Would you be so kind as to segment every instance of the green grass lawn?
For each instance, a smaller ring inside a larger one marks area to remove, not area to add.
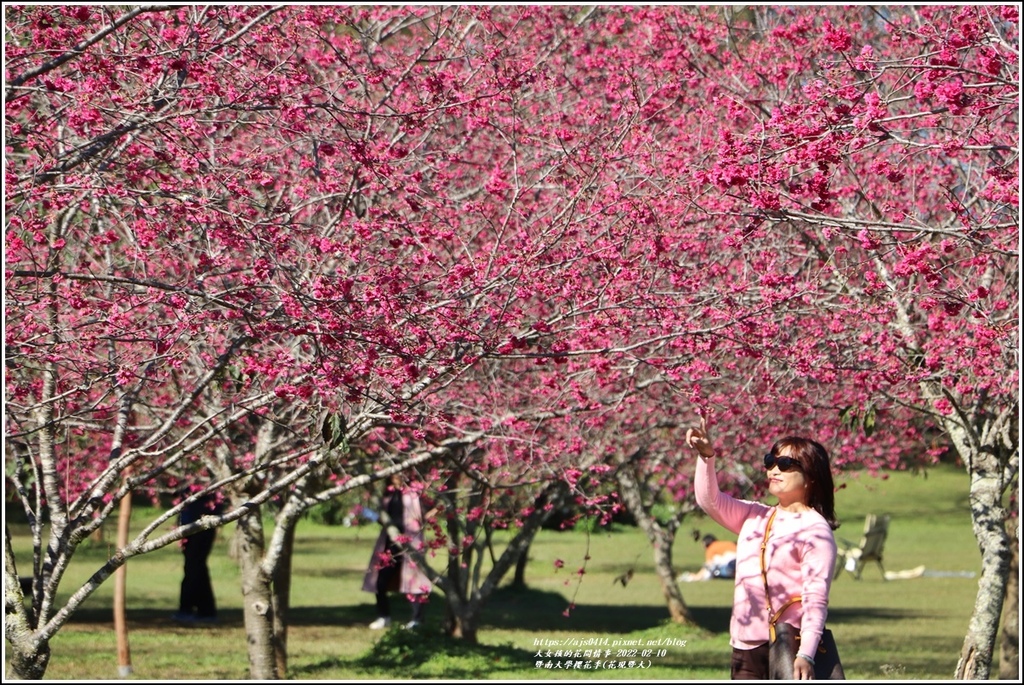
[[[295,561],[289,636],[289,679],[366,680],[402,678],[537,680],[573,679],[674,680],[729,679],[728,629],[732,584],[724,580],[680,585],[700,629],[671,625],[653,569],[649,545],[637,528],[619,527],[594,533],[543,531],[531,548],[525,592],[503,587],[485,608],[478,647],[446,639],[440,632],[441,597],[431,600],[424,629],[414,634],[399,630],[372,632],[365,627],[374,617],[373,596],[359,589],[377,529],[326,527],[304,521],[300,526]],[[946,467],[929,470],[927,478],[899,472],[884,480],[865,475],[843,476],[836,506],[844,525],[836,537],[858,539],[867,512],[893,515],[884,561],[888,571],[925,565],[930,574],[913,580],[885,581],[876,565],[867,567],[860,581],[845,573],[833,583],[829,618],[849,679],[948,680],[953,674],[977,590],[977,578],[957,576],[961,572],[979,572],[980,560],[967,509],[967,478],[962,470]],[[131,561],[128,566],[129,618],[132,678],[151,680],[247,679],[248,667],[238,571],[228,556],[226,530],[210,562],[222,620],[216,626],[184,627],[172,622],[181,574],[181,558],[176,546]],[[119,676],[111,613],[113,583],[107,582],[55,638],[47,679],[113,680]],[[696,516],[685,521],[675,548],[677,571],[697,570],[704,548],[688,534],[692,528],[727,536],[710,521]],[[100,563],[106,546],[95,543],[77,557],[64,588],[70,593]],[[623,653],[613,669],[582,668],[598,648]],[[396,623],[405,618],[408,606],[399,596],[393,600]],[[633,580],[624,587],[612,579],[634,566]],[[26,552],[28,540],[15,536],[16,550]],[[590,554],[581,580],[576,572]],[[563,615],[571,600],[576,608]]]

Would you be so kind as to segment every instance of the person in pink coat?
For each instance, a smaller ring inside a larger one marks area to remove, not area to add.
[[[431,590],[431,582],[410,556],[404,552],[399,541],[414,549],[423,550],[424,546],[422,503],[418,492],[408,487],[401,473],[397,473],[392,476],[382,499],[382,505],[391,523],[398,529],[402,536],[398,541],[392,540],[388,534],[387,527],[383,527],[377,540],[365,575],[362,590],[376,594],[377,617],[368,627],[377,630],[389,627],[392,622],[389,592],[399,592],[406,595],[412,606],[412,617],[404,626],[409,629],[415,629],[422,623],[425,604]]]
[[[687,430],[686,443],[700,454],[696,466],[695,493],[697,504],[715,521],[738,536],[735,588],[730,627],[730,643],[733,649],[731,679],[768,680],[769,625],[761,563],[761,549],[768,520],[775,514],[765,552],[772,608],[786,608],[779,620],[796,626],[800,632],[800,649],[794,660],[794,677],[800,680],[813,679],[814,657],[825,627],[830,587],[837,554],[833,530],[838,527],[834,510],[834,486],[828,453],[820,443],[802,437],[786,437],[776,442],[764,459],[769,492],[779,500],[775,506],[734,498],[720,491],[715,468],[716,453],[703,418],[700,427]],[[794,596],[802,600],[784,607]]]

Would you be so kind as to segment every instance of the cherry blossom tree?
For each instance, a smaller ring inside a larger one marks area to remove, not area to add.
[[[865,418],[879,406],[908,407],[925,414],[948,435],[971,477],[972,519],[982,553],[982,581],[956,676],[987,678],[1008,567],[1005,496],[1017,479],[1019,466],[1017,345],[1018,233],[1019,82],[1016,77],[1017,9],[1008,7],[960,8],[896,11],[891,8],[850,8],[812,18],[787,10],[758,12],[751,21],[727,22],[717,56],[742,62],[746,68],[701,79],[701,91],[735,119],[697,172],[706,193],[694,209],[715,217],[727,234],[725,245],[743,246],[746,264],[754,267],[774,316],[757,320],[762,352],[818,383],[844,383],[852,413]]]
[[[237,521],[255,555],[243,557],[243,588],[254,675],[273,678],[270,583],[279,553],[264,557],[256,507],[280,495],[309,504],[307,483],[338,457],[309,443],[311,417],[323,410],[346,418],[345,436],[352,445],[382,426],[401,426],[422,441],[435,421],[453,431],[456,425],[419,402],[487,354],[506,355],[528,345],[574,311],[536,304],[562,289],[576,263],[563,259],[583,239],[563,201],[583,190],[543,185],[570,157],[552,132],[530,139],[514,96],[536,77],[531,56],[490,55],[503,61],[499,70],[478,68],[480,46],[451,31],[472,14],[308,8],[286,15],[281,7],[213,10],[150,5],[121,14],[104,7],[14,9],[6,94],[9,139],[7,263],[9,380],[8,429],[13,482],[34,531],[33,612],[16,614],[8,633],[19,675],[43,673],[50,638],[100,582],[132,556],[169,544],[192,528],[149,539],[172,509],[108,562],[60,611],[50,605],[76,547],[131,492],[190,478],[195,489],[228,492],[233,511],[203,526]],[[445,92],[443,74],[417,74],[417,66],[452,41],[466,93]],[[604,129],[580,134],[590,151],[581,173],[595,178],[630,120],[623,119],[609,142]],[[433,42],[384,51],[412,26],[433,35]],[[348,71],[327,70],[343,55]],[[538,356],[561,355],[557,341]],[[496,107],[466,118],[463,109]],[[483,39],[498,28],[482,24]],[[52,524],[44,542],[42,521]]]
[[[281,8],[207,13],[195,8],[145,7],[120,16],[83,8],[37,9],[18,16],[27,42],[9,49],[8,111],[16,121],[9,138],[20,164],[9,169],[8,294],[8,360],[19,372],[9,377],[8,436],[14,459],[13,484],[28,513],[35,537],[33,611],[9,622],[8,640],[16,647],[15,671],[38,676],[45,668],[48,640],[81,601],[130,556],[174,542],[183,530],[146,542],[162,518],[110,562],[58,613],[49,606],[76,545],[104,521],[117,501],[163,477],[198,472],[181,464],[209,456],[214,487],[232,491],[240,500],[233,512],[205,525],[259,520],[253,508],[291,487],[300,505],[316,501],[304,487],[331,455],[318,455],[308,439],[312,406],[345,404],[350,441],[381,425],[408,420],[402,409],[438,379],[427,374],[432,363],[452,373],[474,361],[458,362],[452,350],[465,348],[466,322],[456,311],[465,297],[412,303],[408,296],[453,265],[412,274],[395,266],[419,244],[401,239],[406,223],[383,212],[332,244],[340,220],[366,216],[367,201],[350,188],[365,182],[351,172],[371,161],[353,152],[337,170],[343,183],[305,165],[307,153],[293,154],[295,144],[314,144],[314,155],[334,156],[329,144],[301,134],[282,143],[276,127],[295,114],[272,93],[303,77],[292,71],[272,78],[273,84],[230,83],[218,69],[196,84],[197,65],[237,49],[256,66],[282,37],[269,22]],[[247,624],[264,648],[269,643],[267,579],[274,576],[273,556],[245,572]],[[296,217],[282,219],[282,198],[327,213],[313,228]],[[235,450],[234,442],[252,420],[269,427],[252,449]],[[290,165],[308,178],[287,195],[272,187]],[[365,257],[359,253],[368,230],[383,236],[384,248]],[[255,673],[274,673],[263,656],[253,660]],[[344,138],[327,115],[328,140]],[[211,93],[224,84],[239,89],[231,97]],[[302,196],[323,179],[315,204]],[[260,168],[284,160],[274,179]],[[40,523],[52,523],[50,541],[44,544]],[[52,49],[61,56],[41,63],[37,58]],[[64,104],[80,97],[69,121]],[[18,579],[8,545],[9,579]],[[445,350],[449,325],[458,344]],[[302,20],[290,26],[302,43]],[[201,32],[194,54],[186,46]],[[386,113],[380,119],[396,136]]]

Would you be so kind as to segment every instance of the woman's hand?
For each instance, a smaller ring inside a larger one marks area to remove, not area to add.
[[[814,668],[812,664],[802,657],[795,657],[793,672],[795,680],[810,680],[814,679]]]
[[[698,452],[701,457],[705,459],[714,457],[715,453],[707,427],[707,420],[705,416],[701,416],[701,423],[699,428],[691,428],[687,430],[686,439],[687,445]]]

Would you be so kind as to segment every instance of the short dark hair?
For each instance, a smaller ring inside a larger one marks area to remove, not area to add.
[[[806,478],[808,490],[808,504],[826,519],[833,530],[840,526],[835,514],[834,497],[835,487],[830,465],[830,457],[824,446],[813,440],[795,436],[788,436],[779,440],[772,446],[771,453],[777,457],[783,448],[788,448],[788,455],[797,461]]]

